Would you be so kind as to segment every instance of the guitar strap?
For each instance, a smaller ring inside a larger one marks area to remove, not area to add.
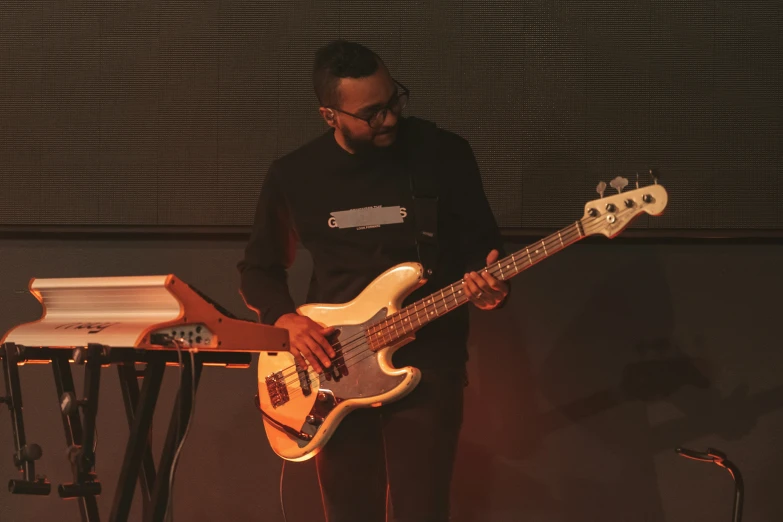
[[[436,124],[413,117],[409,117],[407,122],[408,158],[407,162],[413,205],[414,240],[419,260],[424,267],[426,276],[431,275],[437,265],[439,251],[438,246],[438,212],[439,196],[435,173],[437,153],[435,149],[437,142],[433,139],[436,135]]]

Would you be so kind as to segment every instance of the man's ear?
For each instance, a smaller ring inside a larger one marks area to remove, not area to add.
[[[334,111],[329,108],[322,107],[318,109],[324,120],[330,127],[336,128],[336,115]]]

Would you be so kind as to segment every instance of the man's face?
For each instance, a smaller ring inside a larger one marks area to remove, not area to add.
[[[362,78],[343,78],[338,85],[338,92],[340,96],[339,109],[362,117],[368,118],[381,109],[386,107],[397,91],[397,87],[385,67],[381,66],[373,75]],[[367,122],[335,110],[335,131],[341,133],[345,144],[356,153],[389,146],[394,143],[397,133],[398,115],[389,109],[382,125],[376,129],[371,129]]]

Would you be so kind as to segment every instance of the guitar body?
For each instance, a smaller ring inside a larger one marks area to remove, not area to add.
[[[417,263],[404,263],[391,268],[379,276],[352,301],[342,304],[310,304],[300,307],[297,312],[326,327],[333,326],[337,331],[331,339],[333,345],[338,342],[339,351],[334,363],[339,375],[331,374],[328,379],[308,367],[309,383],[301,380],[302,372],[296,373],[294,356],[288,352],[260,352],[258,364],[258,399],[268,439],[274,452],[284,460],[303,461],[315,456],[327,442],[344,417],[357,408],[375,407],[398,400],[412,391],[420,380],[420,371],[411,367],[393,368],[390,357],[396,350],[414,339],[413,334],[397,340],[393,345],[370,348],[364,333],[367,326],[397,312],[405,298],[425,283],[422,266]],[[281,425],[302,433],[304,437],[296,435]],[[270,382],[270,376],[277,375],[283,378]],[[284,389],[279,388],[282,381]]]

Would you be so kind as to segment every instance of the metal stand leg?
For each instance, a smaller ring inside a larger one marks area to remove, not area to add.
[[[155,483],[154,466],[150,448],[148,444],[153,416],[165,369],[165,362],[162,358],[148,363],[144,375],[141,392],[133,408],[131,425],[131,430],[110,515],[110,522],[125,522],[129,515],[137,479],[141,480],[142,488],[150,488]],[[131,367],[134,383],[136,378],[135,369]],[[121,377],[123,388],[127,386],[125,379]],[[125,388],[123,394],[127,394]]]
[[[95,481],[95,475],[92,471],[92,463],[86,470],[81,460],[88,442],[84,434],[82,421],[78,406],[81,401],[75,401],[75,388],[69,361],[69,353],[64,351],[52,355],[52,364],[57,395],[61,402],[62,418],[69,458],[71,462],[74,480],[74,484],[61,484],[57,490],[61,498],[75,498],[78,503],[82,521],[99,522],[99,514],[96,497],[101,491],[100,484]],[[94,396],[95,408],[92,413],[97,413],[97,386],[100,381],[91,375],[95,372],[95,365],[100,370],[100,362],[96,357],[96,363],[92,367],[88,366],[85,376],[85,387],[88,402]],[[91,425],[93,436],[89,437],[89,448],[88,461],[94,462],[93,446],[94,442],[94,416]],[[85,419],[84,428],[88,427]]]
[[[169,479],[175,453],[183,437],[191,413],[192,401],[194,401],[191,371],[195,371],[195,387],[197,388],[200,379],[202,368],[202,363],[197,354],[195,358],[195,368],[191,368],[190,357],[183,357],[183,363],[182,380],[172,413],[171,419],[158,470],[158,475],[152,497],[150,509],[144,512],[144,522],[158,522],[162,521],[167,511],[169,496]]]
[[[731,475],[735,483],[735,497],[733,511],[733,522],[741,522],[742,518],[744,490],[744,482],[742,476],[738,467],[730,461],[724,459],[721,461],[716,463],[727,470]]]
[[[27,444],[22,413],[22,403],[21,388],[18,369],[18,362],[24,360],[20,353],[20,347],[12,343],[4,343],[2,347],[3,370],[6,394],[0,401],[8,405],[11,415],[15,449],[14,462],[18,469],[24,473],[24,480],[10,480],[8,485],[10,493],[19,494],[48,495],[51,490],[51,484],[44,478],[38,478],[35,474],[35,463],[42,455],[42,448],[36,444]]]
[[[138,380],[140,374],[134,362],[120,363],[117,368],[128,422],[129,430],[133,430],[134,423],[139,405],[140,394]],[[142,492],[142,498],[144,510],[148,509],[151,496],[151,491],[154,484],[156,475],[154,462],[151,449],[152,445],[152,434],[150,421],[150,429],[147,437],[146,448],[143,452],[140,472],[138,476]]]

